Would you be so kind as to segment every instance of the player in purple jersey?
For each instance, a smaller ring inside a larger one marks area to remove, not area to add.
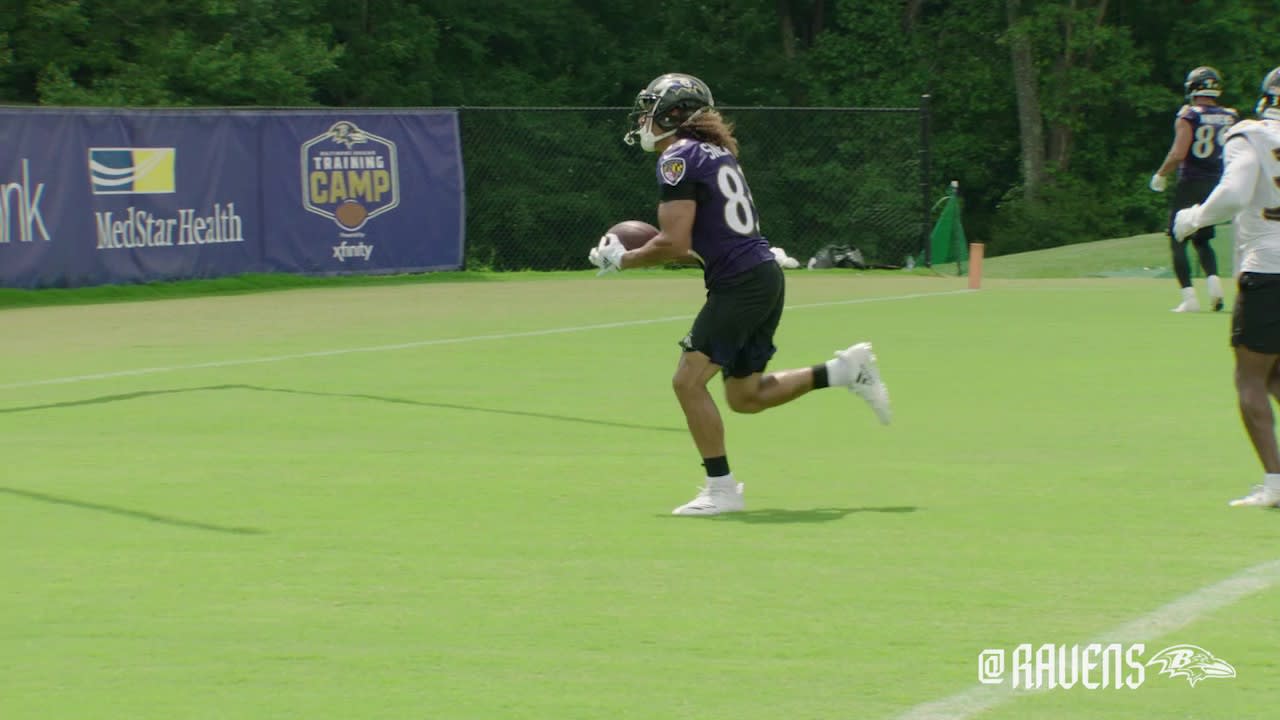
[[[1180,241],[1172,234],[1172,220],[1178,211],[1204,201],[1217,183],[1222,171],[1222,145],[1226,132],[1240,119],[1237,110],[1218,105],[1222,82],[1221,76],[1214,68],[1201,66],[1189,71],[1184,84],[1188,103],[1180,109],[1175,120],[1175,138],[1164,162],[1151,178],[1150,187],[1157,192],[1163,192],[1167,185],[1167,175],[1177,168],[1177,183],[1172,197],[1168,229],[1175,273],[1182,295],[1180,304],[1174,308],[1174,312],[1197,312],[1200,308],[1192,283],[1185,239]],[[1213,227],[1205,227],[1188,238],[1196,248],[1200,264],[1204,272],[1212,309],[1219,312],[1224,306],[1222,286],[1218,276],[1217,260],[1210,242],[1215,235]]]
[[[682,350],[672,384],[706,473],[706,482],[696,498],[672,511],[678,515],[711,515],[744,510],[742,487],[730,474],[722,418],[707,386],[716,373],[722,374],[727,405],[736,412],[756,413],[791,401],[815,389],[844,386],[868,402],[883,424],[890,421],[889,399],[870,343],[862,342],[836,352],[832,360],[809,367],[764,373],[776,349],[773,341],[784,307],[784,276],[760,230],[759,217],[738,158],[738,144],[729,125],[715,108],[710,88],[698,78],[683,74],[665,74],[652,81],[637,97],[625,142],[659,154],[657,166],[659,234],[642,247],[627,251],[616,236],[606,235],[588,255],[601,273],[662,264],[696,255],[703,265],[707,296],[689,332],[679,343]]]

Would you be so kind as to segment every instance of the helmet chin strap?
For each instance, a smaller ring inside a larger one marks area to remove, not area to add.
[[[639,132],[639,139],[642,150],[649,152],[654,152],[656,143],[675,134],[676,128],[659,135],[654,135],[650,129],[647,123]]]

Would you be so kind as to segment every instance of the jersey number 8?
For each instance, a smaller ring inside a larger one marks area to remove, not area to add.
[[[1218,128],[1212,125],[1202,125],[1196,128],[1191,148],[1191,152],[1194,157],[1202,159],[1213,156],[1222,139],[1217,132]]]
[[[719,188],[725,199],[724,218],[727,226],[736,233],[747,236],[760,233],[759,221],[750,192],[741,170],[730,165],[722,165],[718,172],[717,181]]]

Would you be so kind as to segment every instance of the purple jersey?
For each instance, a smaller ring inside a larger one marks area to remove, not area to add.
[[[1238,121],[1239,115],[1235,109],[1212,105],[1184,105],[1177,114],[1177,120],[1189,122],[1192,131],[1190,147],[1179,168],[1179,179],[1218,179],[1222,171],[1222,145],[1227,130]]]
[[[775,261],[769,245],[760,232],[758,215],[742,170],[733,154],[723,147],[682,137],[661,154],[656,165],[662,201],[685,199],[696,200],[697,206],[692,233],[692,249],[703,260],[705,285],[711,288],[762,263]]]

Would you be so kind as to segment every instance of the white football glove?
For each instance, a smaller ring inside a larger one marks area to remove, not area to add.
[[[622,257],[627,251],[616,234],[610,233],[601,237],[598,245],[590,250],[588,258],[591,264],[599,268],[598,276],[621,270]]]
[[[1167,177],[1159,174],[1153,174],[1148,185],[1152,191],[1159,193],[1164,192],[1167,186]]]
[[[1198,204],[1178,211],[1175,215],[1173,226],[1174,239],[1180,242],[1185,241],[1188,237],[1199,229],[1193,220],[1198,213],[1200,207]]]

